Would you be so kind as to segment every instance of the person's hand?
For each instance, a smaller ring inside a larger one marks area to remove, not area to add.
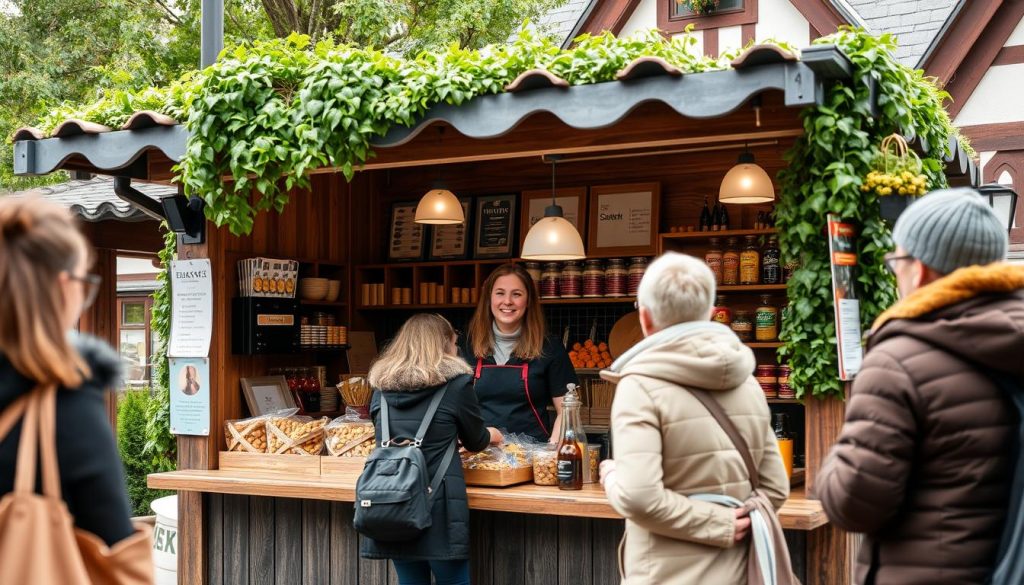
[[[734,541],[735,543],[739,543],[749,535],[751,523],[749,516],[749,509],[742,507],[735,510],[735,518]]]
[[[501,445],[504,440],[503,434],[497,429],[493,427],[487,427],[490,434],[490,445]]]
[[[616,462],[612,459],[605,459],[600,464],[599,471],[601,484],[607,488],[606,482],[611,483],[615,481],[613,475],[616,468]]]

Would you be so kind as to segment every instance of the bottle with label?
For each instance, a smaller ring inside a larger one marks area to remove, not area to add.
[[[788,429],[788,416],[786,413],[778,412],[773,414],[773,429],[778,443],[779,449],[788,477],[791,478],[793,470],[793,448],[794,440]]]
[[[756,309],[755,316],[755,340],[761,342],[771,342],[776,340],[778,336],[778,316],[779,312],[777,308],[771,305],[771,295],[761,295],[761,305]]]
[[[563,413],[560,438],[557,449],[557,474],[559,489],[564,490],[581,490],[584,482],[584,457],[586,453],[587,438],[584,432],[580,416],[581,402],[578,395],[575,384],[568,384],[568,390],[563,399]]]
[[[745,244],[744,249],[740,255],[740,272],[739,279],[741,285],[754,285],[759,284],[760,274],[761,255],[758,246],[756,236],[745,236]]]
[[[719,231],[721,228],[719,223],[721,211],[719,202],[716,201],[712,209],[710,222],[711,226],[710,231]]]
[[[780,261],[780,251],[777,237],[773,235],[769,237],[768,242],[762,253],[761,260],[762,284],[782,284],[782,269]]]
[[[712,321],[721,323],[727,326],[731,326],[732,320],[732,310],[728,307],[725,295],[717,295],[715,305],[712,314]]]
[[[716,285],[721,285],[723,281],[723,252],[720,245],[720,239],[713,236],[710,240],[710,247],[705,254],[705,262],[712,271],[715,277]]]
[[[727,242],[727,245],[722,258],[722,279],[721,284],[726,285],[737,285],[739,281],[740,252],[738,246],[738,240],[734,237],[730,237]]]
[[[718,223],[721,231],[725,231],[730,229],[730,221],[727,209],[727,206],[723,203],[720,207],[720,214]]]
[[[700,214],[698,230],[702,232],[709,231],[711,224],[710,212],[707,201],[707,197],[705,197],[703,207]]]
[[[752,319],[749,311],[736,311],[734,315],[731,327],[734,332],[741,341],[746,342],[753,341],[754,328]]]

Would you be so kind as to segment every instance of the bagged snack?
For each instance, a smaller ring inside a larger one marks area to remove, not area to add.
[[[319,455],[323,449],[324,443],[324,428],[328,421],[327,417],[316,419],[304,416],[279,416],[275,414],[266,418],[266,426],[268,453],[277,454]]]
[[[536,449],[533,453],[533,469],[534,483],[537,485],[554,486],[558,485],[557,468],[557,452],[553,446],[547,446],[545,447]]]
[[[299,409],[289,409],[276,412],[271,415],[262,415],[245,419],[229,420],[225,421],[225,437],[228,451],[256,453],[267,453],[267,445],[266,422],[268,416],[289,416],[296,413]]]
[[[366,457],[375,449],[375,430],[372,422],[362,419],[352,409],[347,409],[346,415],[336,418],[325,427],[325,439],[327,451],[331,456],[350,457]]]
[[[372,395],[372,389],[365,378],[356,376],[352,376],[340,382],[337,387],[346,406],[355,410],[362,419],[369,419],[369,406]]]
[[[492,446],[478,453],[472,453],[466,452],[462,453],[462,463],[464,469],[476,469],[495,470],[526,467],[530,467],[533,453],[539,444],[533,438],[523,435],[506,435],[504,444],[497,446]]]

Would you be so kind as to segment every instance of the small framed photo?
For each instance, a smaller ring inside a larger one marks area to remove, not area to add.
[[[516,229],[517,197],[514,193],[505,195],[492,195],[477,197],[474,216],[475,232],[473,257],[477,259],[498,258],[510,258],[514,256],[516,249]]]
[[[590,187],[589,207],[588,256],[599,257],[630,256],[649,256],[657,253],[657,227],[659,223],[660,183],[627,184],[594,186]]]
[[[392,205],[388,247],[388,260],[393,261],[418,261],[424,258],[425,226],[415,222],[415,214],[418,201],[397,202]]]
[[[241,378],[241,386],[249,409],[252,416],[263,415],[286,409],[296,408],[295,401],[284,376],[257,377]]]
[[[460,197],[459,200],[462,206],[465,220],[462,224],[444,225],[432,225],[428,257],[430,261],[443,260],[461,260],[469,257],[469,237],[472,227],[472,197]]]
[[[562,208],[565,219],[574,225],[585,242],[587,187],[571,187],[569,188],[558,188],[555,192],[555,202]],[[552,196],[551,190],[538,190],[536,191],[523,191],[522,196],[522,203],[523,211],[520,223],[520,246],[524,240],[529,230],[536,222],[543,218],[546,207],[551,206]]]

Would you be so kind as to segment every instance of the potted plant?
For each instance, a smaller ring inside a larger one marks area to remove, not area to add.
[[[923,195],[928,191],[928,178],[921,172],[922,168],[920,159],[908,146],[903,137],[893,133],[882,141],[874,165],[874,169],[866,175],[861,187],[862,192],[873,192],[878,196],[880,216],[892,227],[898,218],[916,197]]]
[[[709,14],[718,8],[720,0],[676,0],[678,5],[688,8],[697,14]]]

